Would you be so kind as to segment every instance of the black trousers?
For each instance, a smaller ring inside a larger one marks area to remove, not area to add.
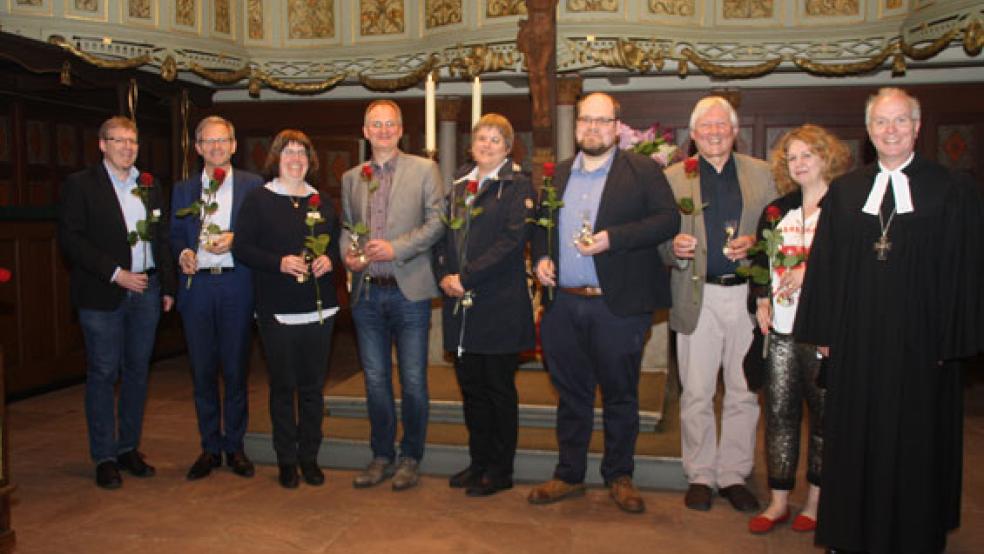
[[[334,318],[326,318],[323,324],[284,325],[273,321],[260,321],[259,329],[266,356],[269,375],[270,399],[270,412],[273,430],[273,442],[279,465],[296,464],[300,461],[315,461],[322,441],[322,424],[324,417],[323,390],[327,372]]]
[[[603,402],[604,452],[600,470],[606,484],[623,475],[633,476],[636,439],[639,431],[639,412],[638,391],[642,354],[646,336],[651,326],[652,314],[617,316],[610,311],[602,297],[586,298],[559,291],[553,304],[542,318],[541,331],[546,364],[553,383],[559,394],[556,431],[560,451],[554,477],[569,483],[580,483],[584,481],[587,465],[587,456],[593,428],[596,389],[600,387]]]
[[[515,384],[515,376],[518,366],[518,353],[502,354],[482,354],[466,353],[455,361],[455,370],[462,395],[465,421],[469,434],[469,451],[472,467],[482,470],[492,480],[511,479],[517,440],[518,396]]]

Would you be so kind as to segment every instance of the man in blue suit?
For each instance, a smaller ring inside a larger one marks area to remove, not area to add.
[[[237,214],[247,194],[264,183],[260,176],[231,168],[231,157],[236,151],[235,129],[231,122],[217,116],[209,116],[200,122],[195,131],[195,148],[204,161],[203,172],[175,185],[172,198],[171,244],[181,270],[177,308],[182,316],[190,361],[193,372],[195,405],[201,438],[202,452],[187,473],[187,479],[194,480],[205,477],[222,463],[221,453],[225,451],[227,464],[238,475],[251,478],[255,468],[244,452],[244,437],[247,424],[247,376],[254,302],[250,269],[234,260],[231,251]],[[214,203],[218,208],[211,212],[199,208],[194,214],[178,216],[178,211],[193,205],[197,200],[203,205]],[[221,365],[225,399],[220,403],[218,372]],[[213,195],[209,191],[209,182],[218,175],[220,185]],[[209,233],[210,225],[222,231]]]

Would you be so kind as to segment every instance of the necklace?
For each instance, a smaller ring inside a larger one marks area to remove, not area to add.
[[[896,209],[893,208],[887,223],[884,223],[881,210],[879,210],[879,221],[881,232],[879,239],[874,243],[873,248],[876,252],[876,259],[879,261],[886,261],[888,252],[892,249],[892,243],[887,239],[887,235],[896,213]]]
[[[300,206],[300,198],[295,198],[295,197],[291,195],[287,195],[287,197],[293,207],[293,208],[298,209]]]

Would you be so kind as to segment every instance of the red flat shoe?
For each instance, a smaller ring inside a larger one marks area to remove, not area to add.
[[[762,534],[770,532],[774,527],[775,525],[786,522],[791,517],[788,508],[783,515],[773,520],[763,515],[759,515],[752,518],[749,522],[749,531],[754,534]]]
[[[790,528],[794,531],[801,532],[806,532],[815,531],[817,524],[816,520],[808,516],[799,513],[794,520]]]

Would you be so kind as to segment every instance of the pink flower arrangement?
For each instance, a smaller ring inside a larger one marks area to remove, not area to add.
[[[664,168],[682,158],[682,151],[675,145],[672,131],[668,129],[662,129],[658,123],[643,131],[636,130],[619,121],[617,131],[619,139],[619,148],[632,151],[650,157]]]

